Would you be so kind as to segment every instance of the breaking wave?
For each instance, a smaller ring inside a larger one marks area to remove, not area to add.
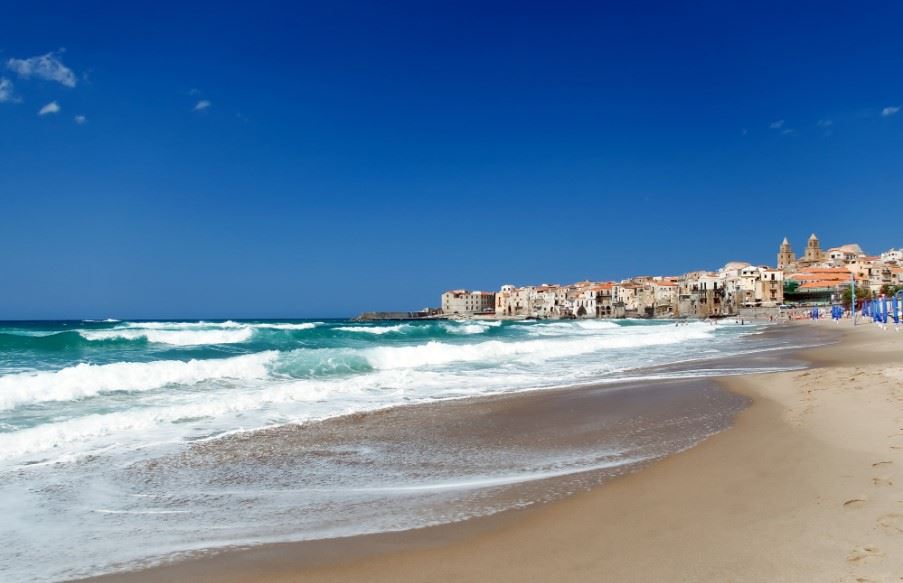
[[[153,343],[167,344],[177,346],[187,346],[229,344],[245,342],[249,340],[253,334],[253,330],[249,328],[210,330],[189,329],[185,330],[170,330],[154,328],[150,329],[139,329],[121,329],[86,331],[78,332],[82,337],[89,341],[128,340],[142,340]]]
[[[346,332],[363,333],[378,335],[403,332],[411,328],[409,324],[399,324],[398,325],[384,326],[343,326],[335,327],[334,330]]]
[[[535,360],[547,360],[589,353],[607,349],[622,349],[671,344],[710,337],[712,331],[705,326],[674,327],[663,331],[660,327],[629,335],[603,335],[570,339],[540,339],[510,342],[494,340],[470,344],[450,344],[434,340],[420,345],[396,347],[376,347],[367,350],[364,355],[375,369],[412,368],[434,365],[444,365],[456,362],[502,362],[508,360],[528,358]]]
[[[275,350],[221,359],[179,361],[125,362],[100,365],[82,363],[56,371],[17,373],[0,377],[0,410],[14,408],[22,405],[56,401],[69,401],[95,396],[102,393],[122,391],[131,392],[149,391],[171,385],[190,385],[205,381],[224,379],[253,379],[264,378],[268,373],[267,365],[279,355]]]

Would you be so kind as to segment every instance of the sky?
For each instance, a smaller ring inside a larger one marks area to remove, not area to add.
[[[240,7],[228,3],[106,2],[13,3],[4,8],[0,26],[0,319],[87,318],[341,317],[367,310],[415,309],[436,304],[445,288],[497,289],[499,285],[599,280],[717,268],[732,259],[770,265],[785,234],[799,253],[813,231],[826,247],[856,241],[871,253],[903,245],[899,211],[903,196],[903,3],[896,2],[351,2],[259,2]]]

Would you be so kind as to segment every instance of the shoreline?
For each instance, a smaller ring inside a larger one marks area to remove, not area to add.
[[[232,549],[145,570],[99,577],[88,580],[303,581],[472,579],[490,575],[495,580],[587,580],[600,576],[638,581],[651,578],[743,580],[784,579],[854,580],[856,576],[902,576],[900,555],[891,552],[894,535],[903,533],[903,502],[885,499],[899,469],[902,450],[872,451],[883,437],[866,439],[858,448],[881,460],[863,460],[844,443],[838,444],[820,417],[829,416],[837,424],[836,399],[850,407],[848,391],[815,400],[819,385],[862,375],[876,387],[873,369],[901,363],[901,353],[869,352],[867,360],[860,347],[893,340],[903,350],[903,337],[862,325],[841,335],[840,344],[801,351],[814,367],[808,370],[727,377],[720,380],[730,391],[750,399],[753,403],[737,415],[732,426],[686,451],[668,456],[602,485],[555,501],[460,522],[413,530],[307,542],[267,544],[246,549]],[[892,392],[893,408],[876,411],[891,432],[901,405]],[[848,485],[857,478],[878,491],[870,496]],[[878,516],[864,519],[853,510],[881,506]],[[862,433],[862,428],[834,427],[834,434]],[[800,326],[841,331],[826,322]],[[796,394],[803,383],[816,383],[808,393]],[[862,366],[850,377],[850,358]],[[899,391],[900,380],[885,385]],[[855,518],[868,522],[849,528]]]

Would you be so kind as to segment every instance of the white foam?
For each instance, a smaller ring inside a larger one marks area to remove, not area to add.
[[[455,362],[504,361],[512,358],[542,360],[580,355],[606,349],[621,349],[670,344],[706,338],[712,334],[712,330],[704,327],[651,327],[646,331],[637,326],[632,329],[638,332],[631,334],[610,334],[570,338],[515,341],[500,341],[494,340],[470,344],[452,344],[434,341],[414,346],[392,347],[374,347],[365,351],[364,356],[373,367],[379,369],[414,368],[432,365],[443,365]]]
[[[253,334],[253,329],[245,327],[245,328],[204,330],[196,329],[175,329],[171,330],[158,328],[142,329],[138,328],[83,331],[78,332],[82,337],[90,341],[100,341],[120,339],[131,340],[145,339],[149,342],[181,346],[228,344],[241,343],[250,339]]]
[[[323,324],[323,322],[281,323],[240,323],[232,321],[218,322],[129,322],[121,326],[103,330],[83,330],[78,333],[88,341],[100,341],[120,339],[127,340],[145,340],[149,342],[181,346],[232,344],[246,342],[251,338],[256,330],[275,330],[296,331],[313,329]]]
[[[365,333],[379,335],[394,332],[402,332],[411,327],[406,324],[397,324],[399,325],[387,326],[340,326],[333,329],[346,332]]]
[[[221,359],[180,361],[126,362],[98,365],[82,363],[53,372],[20,373],[0,377],[0,410],[13,408],[25,404],[55,401],[67,401],[89,397],[110,391],[145,391],[157,389],[172,384],[195,384],[202,381],[217,379],[243,379],[264,378],[268,373],[267,365],[275,359],[278,353],[274,351],[264,352]]]
[[[159,322],[155,321],[141,322],[129,322],[125,323],[125,327],[131,328],[148,329],[178,330],[195,329],[208,329],[215,328],[226,329],[245,328],[249,325],[229,320],[222,322],[208,322],[204,321],[192,322]]]
[[[592,335],[600,332],[609,331],[620,331],[629,330],[636,331],[642,327],[629,327],[621,326],[614,322],[598,320],[572,320],[570,321],[542,322],[543,323],[525,325],[529,334],[536,336],[570,336],[578,334],[583,335]]]
[[[276,324],[267,323],[251,324],[252,328],[261,329],[288,330],[306,330],[315,328],[323,324],[323,322],[306,322],[302,323],[290,323]]]
[[[455,334],[462,334],[467,335],[484,333],[490,329],[490,326],[479,323],[470,323],[462,322],[460,323],[443,325],[443,328],[450,333]]]

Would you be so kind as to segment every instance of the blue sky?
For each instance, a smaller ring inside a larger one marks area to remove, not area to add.
[[[342,316],[368,309],[408,309],[436,303],[443,288],[494,289],[502,283],[560,282],[715,268],[732,259],[771,263],[785,233],[799,251],[812,230],[828,245],[856,241],[872,252],[903,244],[903,228],[877,205],[903,205],[903,201],[903,4],[896,2],[834,3],[738,2],[535,3],[449,2],[261,2],[242,8],[220,3],[59,3],[52,7],[21,2],[5,7],[0,24],[0,318]]]

